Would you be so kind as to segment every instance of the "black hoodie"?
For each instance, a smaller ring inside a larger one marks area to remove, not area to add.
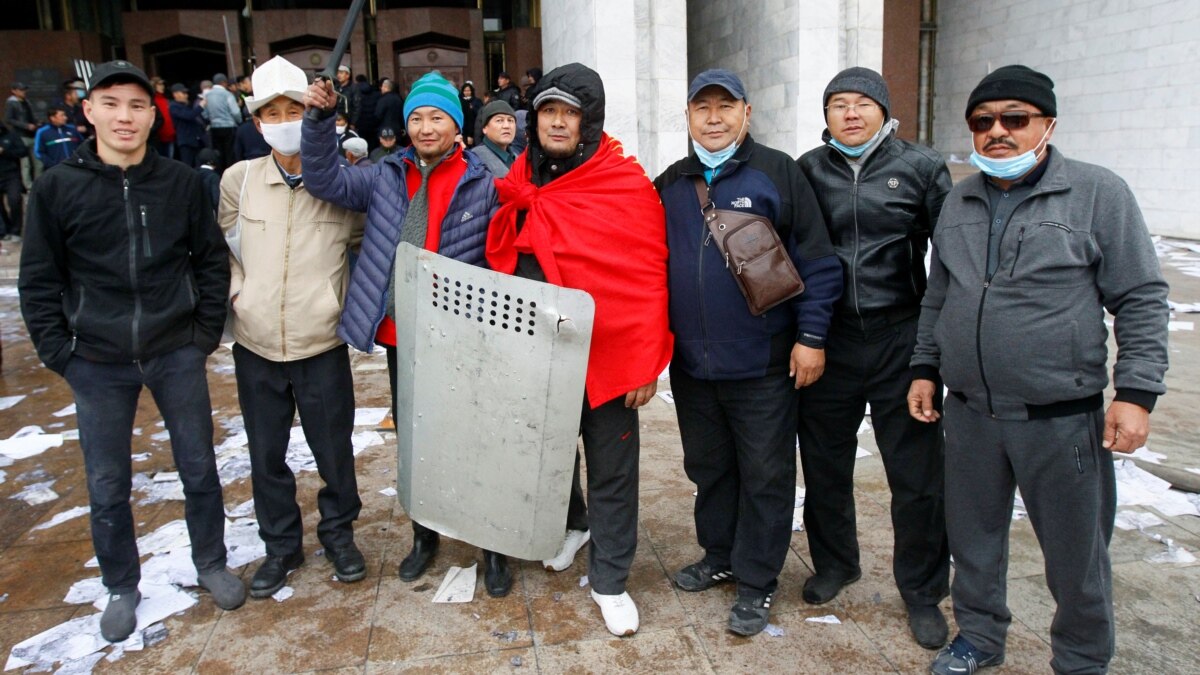
[[[19,278],[21,309],[40,359],[51,369],[62,374],[72,354],[98,362],[127,363],[149,359],[193,343],[208,353],[216,349],[223,328],[230,280],[229,253],[198,175],[184,164],[160,157],[149,147],[142,162],[125,170],[102,163],[95,151],[95,140],[89,140],[70,158],[42,175],[31,190]]]

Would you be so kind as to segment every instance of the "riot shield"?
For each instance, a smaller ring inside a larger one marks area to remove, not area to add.
[[[398,458],[397,493],[411,518],[447,536],[518,558],[536,560],[554,556],[563,538],[582,405],[595,302],[587,293],[514,277],[468,265],[404,243],[397,248],[395,290],[398,368],[396,373]]]

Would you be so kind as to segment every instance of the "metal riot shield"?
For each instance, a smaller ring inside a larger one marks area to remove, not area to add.
[[[395,290],[398,368],[396,373],[398,458],[397,492],[411,518],[445,535],[507,555],[534,560],[553,557],[563,537],[582,406],[595,303],[587,293],[505,275],[469,265],[402,243],[397,248]]]

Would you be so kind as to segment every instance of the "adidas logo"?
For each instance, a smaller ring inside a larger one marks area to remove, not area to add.
[[[737,208],[751,208],[752,202],[749,197],[739,197],[731,202],[732,207]]]
[[[468,211],[464,212],[460,220],[460,222],[466,222],[471,219],[473,218],[473,214],[472,214]]]

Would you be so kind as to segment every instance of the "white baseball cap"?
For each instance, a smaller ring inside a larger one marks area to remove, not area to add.
[[[281,56],[276,56],[255,69],[251,77],[254,96],[246,99],[246,105],[249,112],[253,113],[259,108],[281,95],[301,103],[309,83],[307,75],[300,68]]]

